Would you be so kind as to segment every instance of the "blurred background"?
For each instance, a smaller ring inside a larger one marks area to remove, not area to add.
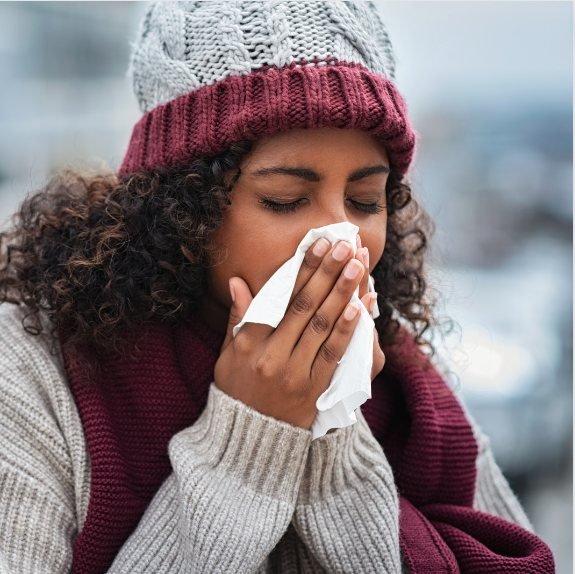
[[[572,155],[573,7],[571,2],[376,2],[387,26],[399,61],[397,85],[407,100],[415,128],[420,135],[417,162],[410,176],[414,192],[436,222],[429,281],[440,295],[439,315],[454,320],[454,329],[430,333],[440,357],[451,369],[450,379],[463,397],[471,413],[491,439],[496,458],[522,501],[539,534],[555,552],[558,574],[573,573],[572,472],[572,330],[572,230],[573,202]],[[84,169],[119,166],[133,126],[140,114],[126,77],[130,45],[145,5],[139,2],[0,2],[0,18],[0,227],[4,226],[26,193],[41,187],[50,171],[64,167]]]

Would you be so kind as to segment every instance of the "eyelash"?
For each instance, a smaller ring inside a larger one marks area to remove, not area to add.
[[[305,198],[301,198],[295,201],[287,203],[280,203],[265,199],[261,199],[260,202],[267,208],[277,213],[283,214],[296,211],[296,210],[305,200]],[[376,202],[369,204],[362,203],[349,199],[353,206],[359,211],[369,214],[377,214],[386,208],[380,205]]]

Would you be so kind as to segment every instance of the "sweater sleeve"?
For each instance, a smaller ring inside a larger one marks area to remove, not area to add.
[[[258,571],[287,529],[292,516],[311,440],[311,433],[263,415],[224,394],[212,385],[207,407],[198,421],[191,427],[175,435],[170,444],[169,450],[174,472],[157,493],[135,532],[122,548],[110,572],[177,572],[212,573],[217,572],[252,573]]]
[[[74,401],[64,381],[65,376],[59,365],[58,357],[50,353],[50,344],[41,336],[29,336],[22,327],[22,314],[18,307],[4,303],[0,307],[0,573],[7,574],[11,573],[58,574],[68,572],[70,568],[73,541],[82,525],[87,509],[89,493],[89,463],[85,440]]]
[[[504,519],[514,523],[533,533],[534,529],[519,501],[511,489],[501,470],[495,460],[490,444],[490,440],[475,420],[459,393],[453,392],[472,427],[475,439],[478,446],[478,456],[476,462],[477,475],[474,505],[475,509]]]
[[[316,439],[311,445],[293,519],[294,528],[302,542],[309,551],[309,555],[301,554],[307,561],[318,565],[313,571],[319,571],[319,565],[328,574],[357,572],[399,574],[402,570],[399,543],[399,511],[398,498],[391,468],[379,444],[372,434],[359,408],[356,412],[358,423]]]
[[[262,415],[212,386],[206,410],[194,425],[174,436],[168,449],[174,471],[156,494],[135,531],[117,555],[110,572],[195,572],[256,572],[269,566],[268,556],[286,531],[292,517],[311,441],[311,433]],[[59,358],[50,354],[47,342],[23,332],[20,312],[0,304],[0,574],[65,574],[71,571],[73,543],[83,525],[90,494],[90,465],[83,428]]]
[[[479,448],[479,452],[477,460],[477,479],[474,506],[477,510],[509,520],[531,532],[535,531],[526,514],[502,473],[494,458],[489,439],[481,430],[476,423],[472,421],[474,432]]]

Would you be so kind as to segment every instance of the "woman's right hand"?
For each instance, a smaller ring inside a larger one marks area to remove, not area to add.
[[[240,277],[234,277],[230,281],[233,302],[226,336],[220,356],[215,366],[214,380],[218,388],[261,413],[306,429],[310,428],[317,414],[316,401],[328,387],[334,372],[350,341],[360,315],[360,308],[349,300],[367,271],[358,257],[354,259],[351,245],[343,240],[332,246],[322,237],[308,250],[298,275],[290,303],[283,319],[275,329],[268,325],[249,323],[244,325],[235,338],[232,333],[233,327],[241,321],[252,299],[249,287]]]

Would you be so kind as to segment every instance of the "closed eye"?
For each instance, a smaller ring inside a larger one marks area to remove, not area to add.
[[[372,214],[377,214],[387,208],[381,205],[377,202],[369,203],[369,204],[358,202],[354,200],[348,198],[348,201],[352,204],[354,208],[365,213]]]
[[[294,212],[303,205],[307,198],[300,198],[291,202],[278,202],[262,198],[258,200],[264,207],[271,210],[276,213],[283,214]],[[377,214],[387,208],[381,205],[377,202],[369,203],[364,203],[348,198],[348,200],[355,209],[364,213],[371,214]]]
[[[284,202],[286,203],[277,202],[266,199],[260,199],[259,202],[263,204],[267,208],[277,213],[283,213],[294,212],[302,203],[306,201],[306,198],[301,198],[292,202]]]

